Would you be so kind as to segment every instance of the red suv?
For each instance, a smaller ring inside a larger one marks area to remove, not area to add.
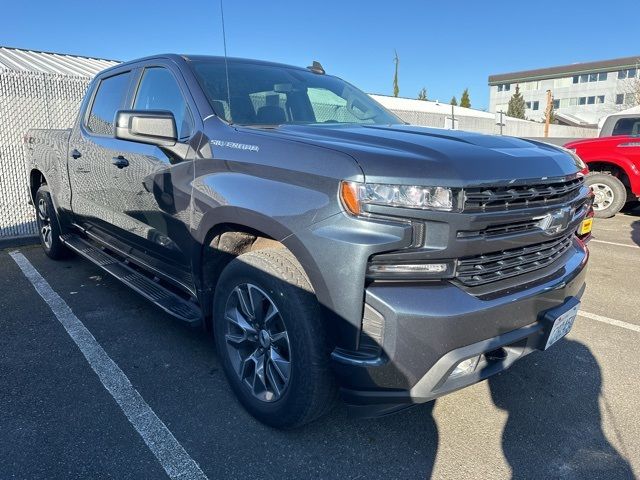
[[[564,146],[573,151],[587,164],[590,171],[586,181],[595,194],[594,203],[595,216],[602,218],[612,217],[621,210],[627,202],[637,202],[640,196],[640,117],[633,119],[625,119],[630,127],[627,134],[618,134],[614,131],[612,136],[570,142]]]

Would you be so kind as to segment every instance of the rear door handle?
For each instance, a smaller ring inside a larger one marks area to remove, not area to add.
[[[113,157],[112,160],[112,164],[119,168],[120,169],[127,167],[129,165],[129,161],[124,157],[120,155],[121,156]]]
[[[71,152],[71,157],[74,157],[72,158],[77,159],[81,157],[81,153],[76,149],[73,149]]]

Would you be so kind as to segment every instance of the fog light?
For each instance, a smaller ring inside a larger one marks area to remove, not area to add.
[[[478,364],[480,356],[476,356],[462,361],[458,364],[450,375],[450,377],[455,377],[467,374],[474,372]]]
[[[393,274],[400,273],[444,273],[447,269],[447,264],[441,263],[435,263],[431,264],[425,263],[427,264],[373,264],[369,266],[370,273],[378,274],[385,273]]]

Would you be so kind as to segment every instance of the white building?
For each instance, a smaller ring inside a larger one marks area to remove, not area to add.
[[[403,120],[413,125],[450,129],[455,129],[488,134],[501,134],[520,137],[543,138],[545,129],[543,123],[524,120],[502,116],[502,122],[498,122],[499,117],[494,113],[457,106],[453,107],[449,104],[435,101],[428,101],[398,97],[370,94],[372,98],[394,113]],[[549,139],[557,138],[560,145],[572,138],[584,138],[597,136],[597,129],[581,126],[551,125],[549,131]],[[502,128],[498,123],[503,123]]]
[[[640,72],[639,68],[640,56],[562,66],[494,75],[489,76],[490,101],[489,108],[492,112],[507,111],[509,101],[518,86],[526,102],[526,118],[537,121],[543,120],[546,106],[546,93],[548,89],[552,92],[556,117],[561,123],[572,125],[597,125],[601,118],[616,111],[632,106],[636,101],[632,92],[640,82]]]

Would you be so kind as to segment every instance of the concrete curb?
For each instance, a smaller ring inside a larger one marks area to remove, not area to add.
[[[28,235],[26,236],[18,236],[4,237],[0,237],[0,249],[5,249],[19,247],[21,246],[34,245],[39,243],[39,235]]]

